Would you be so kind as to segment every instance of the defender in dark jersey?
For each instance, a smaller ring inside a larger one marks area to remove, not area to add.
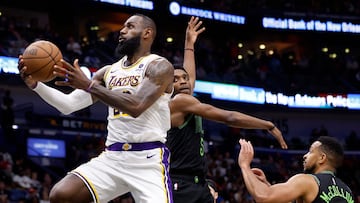
[[[171,153],[170,160],[170,174],[173,186],[173,198],[175,203],[213,203],[213,199],[210,193],[205,177],[207,170],[206,160],[203,141],[204,137],[202,128],[201,117],[210,120],[226,124],[233,127],[257,129],[265,129],[277,139],[283,148],[288,148],[279,129],[271,122],[260,119],[234,111],[229,111],[218,108],[211,105],[202,103],[196,98],[192,96],[195,79],[195,68],[194,45],[198,35],[204,31],[198,18],[192,17],[189,22],[186,33],[184,60],[184,68],[174,65],[175,69],[174,74],[174,95],[170,103],[171,119],[171,128],[168,132],[167,141],[166,143]]]
[[[266,180],[264,173],[259,169],[251,169],[250,164],[254,155],[254,151],[251,143],[242,139],[239,141],[241,146],[238,162],[241,169],[246,186],[250,194],[252,195],[256,202],[272,203],[285,202],[290,202],[295,200],[299,203],[354,203],[354,198],[351,189],[341,180],[335,176],[336,169],[341,165],[343,157],[343,150],[340,144],[335,138],[327,136],[321,136],[314,142],[313,142],[309,150],[304,156],[304,170],[306,173],[292,176],[287,182],[278,184],[270,185]]]

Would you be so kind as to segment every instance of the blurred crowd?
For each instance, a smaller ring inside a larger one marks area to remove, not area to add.
[[[284,92],[355,92],[360,90],[360,53],[343,54],[335,58],[329,58],[328,54],[319,50],[297,58],[293,52],[280,53],[275,50],[270,54],[264,51],[249,51],[242,59],[237,58],[240,51],[237,43],[229,39],[214,40],[203,35],[197,44],[196,50],[197,73],[198,79],[252,86],[263,87],[269,90]],[[254,202],[250,195],[246,191],[237,162],[238,145],[237,141],[241,136],[251,140],[257,148],[254,165],[264,170],[271,182],[281,182],[294,174],[302,171],[302,151],[294,153],[274,149],[270,150],[269,144],[275,141],[267,139],[262,131],[242,131],[241,133],[229,130],[226,135],[222,134],[226,139],[220,144],[207,137],[208,148],[209,172],[208,176],[215,181],[219,189],[219,203],[247,203]],[[63,168],[54,171],[34,163],[26,157],[24,151],[0,151],[0,203],[44,203],[49,202],[49,191],[55,181],[67,171],[101,152],[104,146],[103,137],[94,137],[86,138],[80,134],[67,141],[67,153],[75,156],[67,156]],[[16,57],[23,52],[26,46],[35,40],[42,39],[54,42],[62,51],[64,58],[71,61],[76,58],[80,58],[80,64],[95,69],[115,61],[117,57],[114,51],[117,45],[118,32],[111,32],[103,39],[86,36],[62,36],[56,32],[48,25],[39,25],[35,18],[26,23],[15,18],[0,16],[0,55]],[[282,10],[311,13],[321,13],[337,15],[360,15],[360,1],[349,0],[317,1],[307,1],[285,0],[276,2],[263,0],[252,1],[248,0],[233,1],[225,0],[220,1],[198,0],[191,0],[192,4],[230,12],[247,8],[251,8],[249,12],[256,12],[262,9]],[[351,133],[346,139],[346,148],[348,152],[343,166],[338,174],[350,185],[356,197],[356,203],[360,203],[360,155],[354,151],[359,149],[360,140],[355,133]],[[164,56],[174,63],[183,63],[183,44],[175,45],[164,43],[162,47],[154,51]],[[292,148],[299,150],[306,150],[308,144],[295,139],[290,142]],[[314,129],[308,141],[326,133],[326,129]],[[1,143],[18,148],[16,144],[25,147],[25,143],[15,143],[20,141]],[[113,202],[131,202],[129,196],[124,196]],[[9,132],[1,131],[0,136],[6,137]],[[23,133],[19,136],[27,136],[22,130],[10,133]]]
[[[280,51],[275,48],[271,50],[263,50],[253,47],[248,47],[244,51],[238,44],[240,39],[224,38],[214,40],[213,36],[204,34],[199,40],[195,51],[197,67],[197,75],[199,80],[204,80],[265,88],[270,91],[292,94],[299,93],[317,93],[321,92],[336,93],[358,92],[360,88],[360,70],[359,65],[360,53],[355,50],[344,51],[348,44],[342,45],[341,50],[337,50],[336,57],[330,57],[330,53],[321,49],[327,46],[315,45],[301,52],[294,50],[302,48],[302,41],[298,42],[295,48]],[[114,62],[118,57],[115,51],[118,41],[118,32],[110,32],[104,37],[97,37],[96,33],[89,36],[62,36],[48,26],[39,26],[37,19],[31,19],[30,22],[19,21],[19,19],[0,16],[0,55],[18,57],[29,43],[40,39],[52,41],[60,48],[65,59],[71,61],[76,58],[80,58],[80,64],[96,70],[104,65]],[[183,43],[169,43],[164,39],[158,39],[159,46],[153,51],[164,56],[174,63],[183,63]],[[329,44],[337,44],[336,38],[330,38]],[[334,50],[340,47],[330,47]],[[182,42],[183,35],[178,41]]]
[[[28,156],[27,158],[19,148],[17,153],[11,153],[4,151],[0,151],[0,203],[44,203],[49,202],[49,191],[53,184],[69,170],[78,165],[87,161],[102,151],[104,146],[103,137],[87,137],[79,135],[69,137],[66,143],[67,147],[67,154],[71,154],[71,156],[67,156],[63,165],[51,168],[34,163]],[[253,203],[254,201],[247,191],[243,182],[241,172],[237,164],[237,156],[239,151],[238,138],[244,136],[240,135],[224,135],[225,138],[231,136],[232,143],[228,142],[217,145],[210,140],[207,140],[208,173],[207,178],[214,180],[218,189],[220,196],[217,203]],[[252,165],[265,171],[269,182],[274,183],[282,182],[291,176],[302,171],[302,157],[306,152],[308,143],[303,143],[304,147],[302,150],[282,150],[278,148],[264,147],[271,143],[275,143],[275,141],[265,136],[261,136],[261,132],[255,135],[253,131],[251,136],[245,135],[245,138],[252,141],[255,146],[255,158]],[[343,166],[339,169],[337,175],[349,184],[355,195],[356,199],[355,203],[360,203],[360,154],[356,151],[346,151],[346,154]],[[114,200],[113,203],[118,203],[133,202],[131,195],[127,194]]]
[[[53,184],[53,177],[48,173],[32,163],[23,155],[21,156],[14,156],[7,152],[0,152],[0,203],[45,203],[49,202],[49,192]]]

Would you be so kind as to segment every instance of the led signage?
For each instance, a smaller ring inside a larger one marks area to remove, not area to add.
[[[191,7],[183,6],[181,5],[177,2],[171,2],[169,5],[169,10],[171,14],[176,16],[181,14],[183,15],[196,16],[202,18],[219,21],[237,24],[245,24],[245,18],[246,17],[237,15],[220,12],[209,10]]]
[[[332,32],[355,33],[360,33],[360,25],[347,22],[333,22],[329,20],[325,21],[315,20],[316,19],[308,20],[302,20],[304,19],[297,20],[290,18],[279,18],[267,17],[263,17],[262,20],[262,26],[265,28],[281,29],[290,30],[300,30],[315,31]]]
[[[127,6],[130,7],[143,9],[148,10],[153,10],[154,8],[154,3],[152,1],[146,0],[100,0],[98,1],[102,2],[119,5],[123,6]]]
[[[211,98],[215,99],[249,103],[258,104],[268,104],[286,106],[290,108],[315,108],[322,109],[339,108],[356,109],[360,109],[360,94],[328,94],[324,93],[316,95],[299,94],[291,95],[286,95],[282,93],[274,93],[267,91],[261,88],[250,87],[244,86],[239,86],[232,84],[226,84],[213,82],[201,81],[197,80],[196,85],[194,91],[196,93],[203,93],[211,95]]]

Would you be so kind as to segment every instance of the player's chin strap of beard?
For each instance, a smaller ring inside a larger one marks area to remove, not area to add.
[[[66,115],[84,108],[89,106],[94,103],[93,102],[91,95],[91,94],[83,90],[77,89],[72,92],[69,94],[65,94],[62,92],[56,89],[50,87],[41,82],[38,82],[37,86],[32,90],[38,93],[40,97],[46,101],[46,102],[54,107],[62,113]]]

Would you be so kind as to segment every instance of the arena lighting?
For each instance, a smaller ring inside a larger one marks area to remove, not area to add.
[[[173,38],[171,37],[167,37],[166,40],[167,43],[172,43],[173,42]]]
[[[237,24],[245,24],[245,18],[246,17],[237,15],[225,13],[209,10],[191,7],[181,5],[177,2],[174,1],[169,4],[169,10],[172,15],[176,16],[181,14],[183,15],[196,16],[202,18],[219,21]]]
[[[266,49],[266,45],[264,44],[260,44],[259,47],[259,49],[263,50]]]
[[[263,17],[262,20],[262,24],[263,28],[281,29],[288,30],[298,30],[311,31],[332,32],[355,33],[360,33],[360,24],[354,24],[350,22],[334,22],[330,20],[320,21],[322,20],[313,19],[307,20],[301,19],[297,20],[290,18],[281,18],[267,17]]]
[[[331,53],[330,55],[329,53],[329,58],[336,59],[337,58],[337,54],[335,53]]]
[[[154,10],[154,5],[153,1],[145,0],[94,0],[96,1],[113,4],[117,5],[126,6],[130,7],[143,9],[148,10]]]

